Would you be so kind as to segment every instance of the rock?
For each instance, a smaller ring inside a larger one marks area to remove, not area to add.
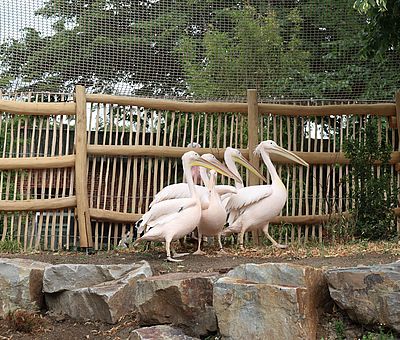
[[[128,340],[197,340],[198,338],[191,337],[184,334],[182,330],[166,325],[158,325],[156,326],[146,327],[137,329],[132,332]]]
[[[145,325],[170,324],[183,329],[189,335],[198,337],[217,330],[216,318],[213,306],[213,284],[217,278],[218,273],[172,273],[138,280],[136,288],[136,295],[140,324]]]
[[[49,267],[45,270],[43,280],[43,291],[46,293],[52,293],[94,286],[98,284],[110,281],[117,280],[133,270],[142,269],[148,273],[149,267],[135,264],[122,265],[104,265],[82,264],[60,264]]]
[[[218,322],[220,333],[223,339],[315,339],[320,313],[329,303],[329,293],[322,270],[313,268],[281,263],[267,263],[263,264],[247,264],[239,266],[228,273],[226,277],[219,279],[214,286],[214,306]]]
[[[337,303],[341,309],[345,310],[351,319],[359,323],[366,325],[385,325],[400,333],[400,262],[396,262],[390,264],[348,268],[341,268],[329,270],[326,273],[327,280],[331,297]]]
[[[36,311],[43,307],[42,281],[44,269],[51,264],[24,259],[17,258],[13,259],[4,258],[0,258],[0,316],[4,317],[8,312],[18,308],[21,308],[32,311]]]
[[[145,260],[140,263],[128,265],[102,265],[98,266],[94,265],[64,265],[54,266],[45,271],[46,284],[45,289],[45,299],[48,307],[51,312],[62,314],[66,314],[76,319],[83,319],[98,320],[110,323],[115,323],[122,317],[135,309],[135,285],[137,280],[152,275],[151,269],[149,265]],[[93,274],[93,278],[89,276]],[[50,280],[54,278],[54,282]]]

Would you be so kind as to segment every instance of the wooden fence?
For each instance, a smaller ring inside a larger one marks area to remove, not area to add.
[[[14,96],[4,96],[0,103],[0,142],[2,146],[0,169],[0,201],[2,240],[15,239],[26,249],[70,249],[78,246],[99,249],[111,249],[126,230],[133,230],[133,224],[147,209],[155,193],[167,185],[178,182],[182,177],[179,157],[186,151],[189,143],[196,142],[202,144],[199,153],[211,152],[222,159],[224,150],[227,146],[239,148],[252,164],[259,167],[259,161],[252,152],[260,140],[272,139],[282,146],[296,153],[310,164],[309,169],[294,165],[278,157],[272,157],[290,194],[283,212],[275,221],[280,237],[291,243],[316,240],[321,242],[331,234],[345,231],[349,224],[338,222],[353,205],[348,198],[351,191],[351,181],[342,181],[349,173],[350,165],[343,152],[343,144],[349,137],[360,138],[368,116],[377,116],[380,137],[393,145],[391,168],[394,183],[398,183],[397,165],[400,161],[399,136],[395,128],[400,120],[400,95],[395,103],[361,104],[348,103],[317,105],[311,101],[300,105],[257,103],[257,92],[249,89],[247,103],[233,103],[215,102],[195,103],[167,100],[87,94],[82,86],[77,86],[75,96],[63,94],[18,94]],[[258,179],[242,171],[248,185],[259,184]],[[379,177],[379,164],[375,169]],[[229,182],[222,177],[223,184]]]

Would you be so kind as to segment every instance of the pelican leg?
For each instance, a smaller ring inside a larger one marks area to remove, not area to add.
[[[239,248],[242,250],[244,250],[244,231],[241,231],[238,236],[238,240]]]
[[[203,238],[199,231],[198,233],[198,247],[197,251],[194,252],[193,255],[205,255],[206,253],[202,251],[201,250],[201,245]]]
[[[263,231],[268,239],[272,242],[272,245],[278,248],[284,249],[288,247],[288,245],[284,245],[279,243],[272,238],[272,237],[269,233],[269,223],[268,223],[264,226]]]
[[[167,258],[166,260],[170,262],[182,262],[182,260],[178,260],[171,257],[171,251],[170,246],[171,240],[166,240],[166,244],[165,246],[166,248]]]
[[[222,254],[226,254],[226,252],[223,248],[221,238],[221,233],[219,233],[217,237],[218,241],[219,249],[219,253]]]
[[[171,246],[172,257],[182,257],[188,255],[190,254],[188,253],[177,253],[174,248],[175,247]]]

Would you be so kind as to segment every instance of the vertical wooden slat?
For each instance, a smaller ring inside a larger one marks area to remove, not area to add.
[[[86,125],[87,127],[86,118],[86,98],[84,86],[78,85],[76,88],[76,149],[75,175],[76,179],[75,184],[76,189],[78,221],[80,237],[80,247],[93,247],[92,235],[89,211],[87,184],[87,142]]]
[[[254,155],[254,151],[257,146],[259,142],[259,114],[258,109],[257,90],[253,89],[249,89],[247,92],[248,114],[248,140],[249,158],[249,162],[257,169],[259,169],[259,159]],[[257,177],[252,173],[248,172],[249,185],[258,185],[259,181]],[[252,232],[252,237],[256,246],[259,244],[258,232],[254,231],[256,232]]]

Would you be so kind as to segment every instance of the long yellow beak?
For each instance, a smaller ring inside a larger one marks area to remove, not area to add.
[[[201,166],[211,170],[214,170],[222,175],[229,177],[237,181],[241,182],[243,181],[234,174],[223,164],[217,160],[213,161],[209,161],[202,158],[196,159],[198,160],[193,161],[191,165],[194,166]]]
[[[272,152],[291,160],[295,162],[304,166],[309,167],[309,164],[306,162],[301,158],[295,154],[279,146],[276,146],[272,149],[271,150]]]
[[[247,160],[243,155],[238,156],[234,155],[233,158],[235,162],[240,164],[246,168],[258,177],[265,182],[267,182],[267,179],[250,163]]]

